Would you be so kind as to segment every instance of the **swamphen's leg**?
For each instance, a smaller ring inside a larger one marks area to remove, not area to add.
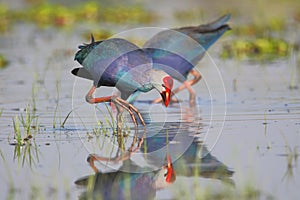
[[[133,112],[135,112],[138,116],[142,124],[145,126],[145,123],[140,113],[137,108],[136,108],[132,105],[119,97],[113,96],[101,97],[95,98],[92,96],[96,89],[96,88],[94,85],[89,91],[86,96],[86,100],[87,102],[92,104],[99,103],[107,102],[111,102],[111,101],[120,106],[129,112],[135,125],[138,125],[137,122],[136,118]]]
[[[88,159],[87,157],[87,162],[89,163],[91,167],[94,171],[96,173],[98,173],[99,172],[94,163],[95,159],[96,161],[97,159],[95,155],[89,155]]]
[[[127,160],[136,152],[141,148],[143,141],[144,143],[144,138],[140,138],[138,144],[137,142],[137,147],[134,148],[135,145],[137,141],[137,138],[136,135],[132,143],[130,148],[126,151],[124,155],[118,156],[114,158],[110,158],[98,156],[97,154],[90,154],[87,159],[87,161],[90,165],[92,169],[93,169],[95,173],[98,173],[99,171],[95,165],[95,163],[93,162],[98,161],[113,162],[118,163],[118,162]]]
[[[180,86],[173,91],[173,94],[179,93],[181,91],[186,88],[187,88],[188,92],[189,90],[190,96],[190,105],[193,106],[195,105],[195,99],[196,95],[194,91],[191,86],[197,83],[201,78],[201,74],[195,70],[193,69],[188,72],[194,76],[194,79],[187,81],[186,81]]]

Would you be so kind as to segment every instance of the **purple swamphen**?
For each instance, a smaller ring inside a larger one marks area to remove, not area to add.
[[[148,40],[142,48],[153,58],[154,67],[165,71],[175,79],[184,83],[171,93],[173,94],[177,93],[186,88],[187,88],[190,94],[190,104],[195,105],[195,93],[191,87],[201,79],[200,73],[193,69],[202,58],[208,48],[230,28],[226,23],[230,18],[230,14],[228,14],[223,16],[215,21],[208,24],[164,30],[158,33]],[[194,79],[187,81],[187,77],[189,73],[193,75]],[[162,99],[157,99],[153,102],[160,102]]]
[[[173,79],[166,73],[163,70],[153,69],[152,58],[141,49],[132,43],[124,39],[114,38],[96,42],[91,34],[91,43],[78,46],[80,50],[76,54],[74,60],[78,61],[83,67],[73,69],[71,74],[88,79],[93,80],[93,85],[86,96],[86,101],[91,104],[105,102],[112,102],[129,112],[136,126],[137,123],[134,112],[137,114],[142,124],[146,125],[139,111],[126,100],[129,96],[137,92],[147,92],[153,89],[159,91],[167,108],[171,95],[171,90],[173,86]],[[94,91],[101,86],[116,87],[121,93],[121,97],[114,96],[110,96],[95,98],[93,96]]]

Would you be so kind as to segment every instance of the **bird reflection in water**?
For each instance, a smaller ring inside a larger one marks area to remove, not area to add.
[[[165,159],[165,163],[159,170],[150,170],[146,168],[143,169],[137,165],[129,158],[140,149],[144,140],[142,137],[137,143],[135,148],[135,139],[131,146],[125,154],[121,156],[117,156],[113,158],[104,157],[94,154],[89,155],[87,160],[94,171],[96,175],[80,178],[74,184],[87,186],[87,191],[81,195],[81,199],[154,199],[156,194],[156,190],[164,188],[173,183],[176,179],[176,174],[173,167],[170,155],[167,152]],[[105,173],[100,172],[95,165],[95,161],[102,161],[107,162],[122,163],[122,167],[116,171]]]
[[[155,154],[154,157],[158,157],[160,153],[156,154],[160,149],[167,145],[171,156],[173,161],[173,169],[176,173],[177,177],[181,176],[186,177],[193,177],[193,176],[220,180],[224,183],[234,186],[234,182],[231,178],[234,173],[235,172],[220,161],[214,156],[211,153],[203,142],[198,136],[199,134],[194,134],[189,130],[201,129],[201,127],[197,127],[191,123],[182,123],[180,127],[180,132],[174,135],[170,130],[168,134],[168,139],[169,143],[166,142],[166,138],[159,134],[155,136],[145,139],[147,146],[146,150],[142,144],[140,151],[149,154]],[[176,123],[171,122],[166,124],[168,130],[173,129],[170,127],[176,127]],[[186,140],[191,140],[191,143],[186,147]],[[151,159],[148,159],[148,163],[152,161]]]
[[[231,178],[234,172],[216,158],[217,157],[212,156],[203,143],[195,137],[190,145],[183,154],[178,157],[171,150],[174,148],[178,148],[179,143],[169,143],[167,153],[164,155],[160,153],[161,157],[164,157],[165,163],[161,167],[156,170],[151,170],[144,166],[140,166],[132,158],[137,154],[148,155],[160,148],[166,143],[166,138],[158,135],[148,138],[141,138],[137,140],[134,139],[132,144],[128,150],[123,155],[112,158],[99,156],[101,155],[91,154],[87,159],[95,174],[90,176],[81,178],[76,181],[75,184],[80,185],[87,186],[87,190],[81,195],[81,199],[142,199],[154,199],[156,195],[157,190],[165,188],[174,183],[177,177],[200,177],[220,180],[224,183],[235,184]],[[110,172],[104,173],[95,166],[95,161],[104,162],[122,163],[122,166],[117,170]],[[149,166],[153,165],[155,158],[151,160],[154,156],[147,156],[148,167]],[[171,156],[178,159],[172,162],[171,160]],[[169,142],[173,140],[172,135],[169,140]],[[172,123],[168,123],[167,126],[172,126]],[[147,143],[146,147],[143,143]]]

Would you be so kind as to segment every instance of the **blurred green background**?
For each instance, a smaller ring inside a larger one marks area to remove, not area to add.
[[[234,0],[229,0],[220,2],[216,0],[204,1],[189,0],[185,1],[175,1],[171,0],[163,1],[154,0],[150,1],[130,0],[123,1],[109,0],[96,1],[70,0],[59,1],[57,0],[11,0],[13,1],[2,0],[0,3],[0,37],[13,31],[15,25],[22,23],[34,24],[42,29],[51,27],[57,29],[72,31],[75,27],[86,26],[90,29],[82,34],[87,39],[92,31],[96,39],[104,39],[115,33],[121,28],[123,30],[127,28],[146,26],[176,27],[181,26],[196,25],[209,22],[226,13],[232,13],[232,18],[229,23],[233,29],[229,34],[232,36],[232,40],[224,43],[222,47],[221,58],[247,59],[263,61],[275,59],[288,56],[292,50],[299,49],[299,40],[297,34],[297,30],[299,30],[300,14],[300,1],[290,0],[283,1],[279,0],[246,0],[242,1]],[[4,57],[0,55],[0,66],[4,67],[7,63]]]

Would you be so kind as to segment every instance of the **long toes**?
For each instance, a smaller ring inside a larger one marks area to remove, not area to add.
[[[141,122],[143,126],[147,126],[146,125],[144,121],[143,118],[140,118]]]
[[[131,117],[133,121],[136,126],[138,125],[136,118],[133,112],[135,112],[138,116],[142,124],[145,126],[145,122],[144,122],[143,118],[137,108],[133,106],[133,105],[122,99],[118,98],[114,99],[114,101],[115,101],[121,106],[127,110],[131,116]]]
[[[145,126],[146,125],[142,116],[138,110],[136,113],[138,116],[143,126]],[[137,123],[136,124],[137,126]]]
[[[135,125],[137,126],[138,124],[136,119],[134,115],[132,115],[132,119]]]
[[[138,109],[133,106],[134,105],[128,104],[129,109],[134,111],[138,116],[143,126],[144,125],[145,126],[146,125],[143,118],[141,114],[138,110]],[[137,126],[137,123],[136,124]]]

